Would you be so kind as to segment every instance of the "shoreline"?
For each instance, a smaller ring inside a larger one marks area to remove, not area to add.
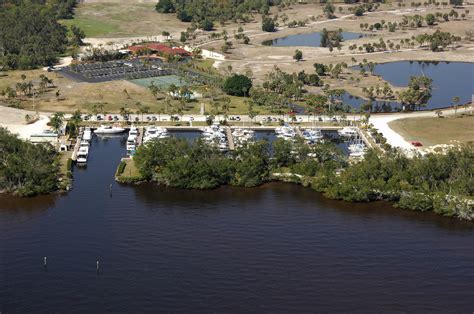
[[[391,192],[374,190],[372,194],[377,195],[376,199],[365,201],[351,201],[338,198],[328,197],[324,192],[316,190],[312,185],[312,181],[316,178],[293,173],[281,172],[274,172],[270,173],[266,181],[256,186],[250,187],[240,187],[230,184],[223,184],[211,189],[189,189],[169,187],[152,180],[147,180],[140,176],[127,176],[126,171],[122,171],[119,175],[120,163],[115,174],[115,181],[120,184],[127,185],[133,185],[138,186],[144,184],[150,184],[161,187],[178,190],[211,191],[226,187],[231,187],[247,189],[249,190],[265,186],[265,185],[277,182],[279,183],[292,184],[311,189],[311,190],[327,200],[342,201],[346,203],[368,204],[380,201],[391,204],[393,208],[400,210],[426,213],[428,212],[441,217],[451,218],[460,221],[474,223],[474,200],[464,196],[451,196],[447,195],[443,198],[447,205],[458,207],[465,206],[470,212],[469,216],[462,217],[460,216],[451,216],[438,213],[433,210],[423,210],[404,207],[400,207],[397,201],[404,196],[416,196],[431,199],[432,195],[426,195],[422,192],[406,191],[393,191]],[[133,159],[129,159],[133,164]]]

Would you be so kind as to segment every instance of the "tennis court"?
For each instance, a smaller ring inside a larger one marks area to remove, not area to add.
[[[147,78],[130,80],[130,83],[131,82],[144,87],[149,87],[152,83],[156,86],[160,87],[161,88],[165,88],[173,84],[177,86],[182,86],[186,84],[185,80],[175,75],[168,75],[164,76],[155,77]]]

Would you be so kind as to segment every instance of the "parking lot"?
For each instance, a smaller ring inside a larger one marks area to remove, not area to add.
[[[158,59],[152,59],[145,61],[135,59],[129,61],[122,60],[114,61],[78,64],[73,64],[67,67],[62,68],[61,72],[66,76],[77,81],[90,82],[90,83],[101,82],[116,80],[127,80],[140,79],[170,75],[171,71],[165,67],[162,61]]]

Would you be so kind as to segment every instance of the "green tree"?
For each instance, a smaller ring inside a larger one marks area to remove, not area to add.
[[[329,1],[327,1],[323,9],[324,14],[326,14],[327,18],[330,19],[334,18],[335,8],[335,6]]]
[[[156,5],[155,10],[161,13],[175,13],[176,11],[176,9],[173,1],[171,0],[160,0]]]
[[[233,75],[227,78],[224,83],[223,88],[224,92],[230,95],[239,96],[245,96],[249,91],[252,86],[252,81],[247,76],[239,74],[233,74]]]
[[[431,13],[426,15],[425,20],[427,24],[427,25],[431,26],[435,24],[436,18],[433,14],[432,15]]]
[[[303,55],[302,51],[297,49],[298,50],[295,50],[293,57],[293,59],[297,60],[295,61],[297,62],[301,61],[303,59]]]
[[[262,30],[266,32],[275,32],[276,30],[275,23],[273,19],[265,16],[265,17],[262,18]]]
[[[50,120],[49,124],[53,131],[59,134],[63,125],[64,117],[64,113],[60,112],[57,112],[50,116]]]

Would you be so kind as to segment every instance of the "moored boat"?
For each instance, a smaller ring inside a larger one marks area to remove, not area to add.
[[[125,129],[120,127],[106,125],[102,125],[94,131],[94,133],[99,134],[116,134],[121,133],[125,131]]]

